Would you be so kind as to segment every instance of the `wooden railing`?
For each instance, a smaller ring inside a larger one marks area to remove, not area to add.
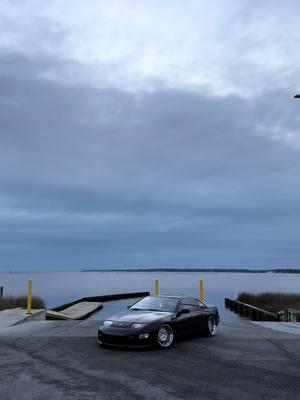
[[[254,306],[234,300],[227,298],[225,298],[225,307],[245,317],[247,317],[255,321],[277,321],[278,319],[277,315],[276,313],[272,313]]]

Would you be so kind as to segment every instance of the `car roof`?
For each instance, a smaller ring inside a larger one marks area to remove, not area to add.
[[[168,298],[181,299],[187,296],[181,295],[152,295],[152,297],[155,297]]]

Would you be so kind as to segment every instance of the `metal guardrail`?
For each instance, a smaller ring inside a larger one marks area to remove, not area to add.
[[[289,309],[277,312],[276,314],[277,316],[277,320],[283,322],[300,322],[300,310],[294,309],[289,308]]]
[[[288,322],[300,322],[300,310],[290,309],[287,310],[288,318]]]

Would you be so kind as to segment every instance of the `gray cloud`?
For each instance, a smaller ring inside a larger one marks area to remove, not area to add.
[[[299,121],[299,108],[287,92],[275,89],[249,100],[233,96],[222,98],[188,91],[162,88],[153,92],[130,93],[114,88],[95,88],[88,85],[68,85],[45,77],[45,71],[57,61],[50,57],[39,58],[3,53],[0,62],[0,186],[0,239],[1,269],[13,268],[73,268],[103,266],[174,265],[181,266],[252,266],[297,265],[300,254],[297,238],[299,234],[299,142],[297,136],[286,137],[286,132],[297,132]],[[77,69],[76,62],[70,62],[70,68]],[[63,67],[69,69],[67,61]]]

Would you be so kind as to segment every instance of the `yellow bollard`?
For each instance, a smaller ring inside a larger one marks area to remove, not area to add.
[[[28,282],[28,299],[27,310],[27,314],[32,314],[32,279],[29,279]]]
[[[154,295],[158,296],[157,295],[159,294],[159,283],[158,279],[155,279],[154,286]]]
[[[202,301],[203,303],[204,299],[204,291],[203,280],[199,280],[199,290],[200,298],[199,296],[200,301]]]

